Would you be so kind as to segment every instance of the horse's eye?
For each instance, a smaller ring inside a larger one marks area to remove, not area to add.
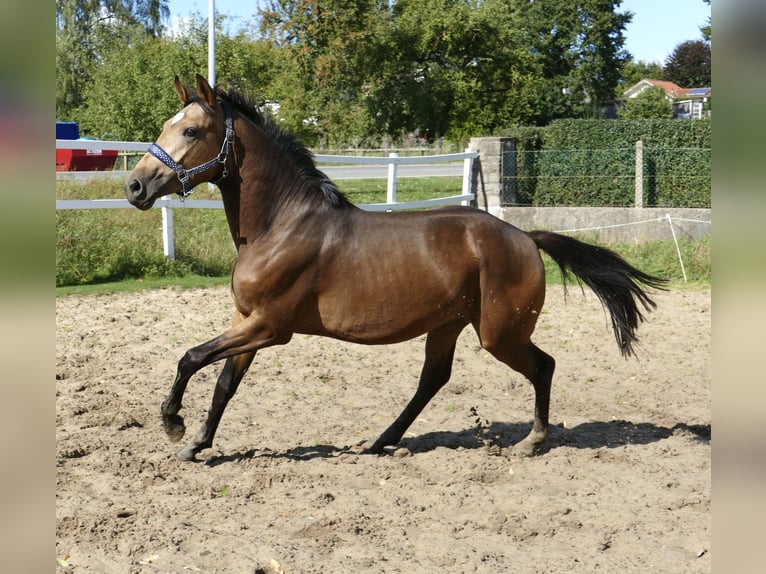
[[[192,138],[196,136],[197,134],[197,129],[192,127],[191,127],[184,129],[183,135],[186,137]]]

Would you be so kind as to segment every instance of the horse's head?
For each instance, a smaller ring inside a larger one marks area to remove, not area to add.
[[[165,122],[161,134],[126,179],[125,188],[126,197],[131,204],[143,210],[151,208],[157,198],[174,192],[186,197],[196,185],[209,181],[216,181],[227,174],[226,164],[234,136],[228,108],[216,99],[215,93],[204,77],[197,75],[197,92],[183,85],[176,75],[175,84],[183,109]]]

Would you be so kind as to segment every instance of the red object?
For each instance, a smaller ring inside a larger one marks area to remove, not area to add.
[[[56,149],[56,171],[103,171],[112,169],[116,160],[118,154],[118,150],[88,150]]]

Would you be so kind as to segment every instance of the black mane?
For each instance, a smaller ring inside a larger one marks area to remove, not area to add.
[[[226,91],[219,87],[215,87],[216,96],[226,102],[261,129],[284,151],[294,160],[301,175],[311,183],[311,187],[316,187],[321,191],[324,197],[333,207],[340,208],[349,207],[353,205],[348,199],[324,173],[317,168],[312,153],[295,134],[282,130],[269,116],[261,112],[257,103],[251,96],[234,89]]]

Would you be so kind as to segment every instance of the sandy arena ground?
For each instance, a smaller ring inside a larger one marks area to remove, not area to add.
[[[128,573],[463,573],[697,573],[710,571],[711,302],[709,289],[677,289],[655,295],[659,306],[640,330],[639,359],[624,360],[618,352],[607,318],[595,296],[572,287],[565,303],[561,286],[552,285],[533,340],[558,360],[552,395],[550,440],[539,457],[517,458],[510,447],[530,429],[534,395],[530,384],[481,349],[470,327],[460,338],[452,379],[415,422],[399,448],[384,456],[361,455],[355,445],[377,436],[392,421],[414,392],[423,354],[423,338],[394,346],[366,347],[297,334],[289,345],[260,351],[227,410],[212,449],[203,452],[198,463],[179,462],[162,429],[158,408],[169,390],[178,360],[187,349],[222,332],[229,324],[231,304],[226,288],[184,291],[168,289],[133,294],[58,297],[56,304],[57,572]],[[182,412],[192,435],[207,411],[220,364],[203,370],[189,383]]]

